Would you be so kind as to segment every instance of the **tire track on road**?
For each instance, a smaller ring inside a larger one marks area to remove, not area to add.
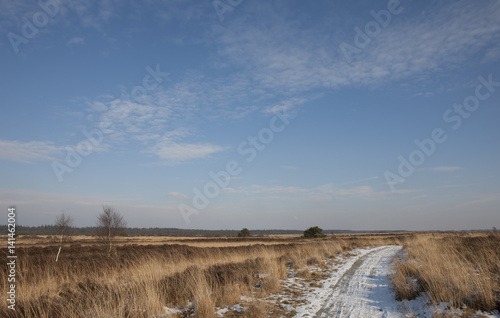
[[[387,246],[372,251],[361,257],[351,266],[334,286],[331,295],[314,317],[321,318],[340,317],[338,318],[351,317],[401,317],[394,307],[394,297],[389,289],[387,278],[389,263],[396,253],[400,251],[402,247],[396,246]]]

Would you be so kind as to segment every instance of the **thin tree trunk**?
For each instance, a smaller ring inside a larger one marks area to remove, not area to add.
[[[108,240],[109,242],[108,257],[112,256],[111,255],[111,250],[112,246],[111,237],[111,224],[109,224],[108,229]]]
[[[63,230],[61,233],[60,241],[60,245],[56,258],[56,262],[57,264],[58,260],[60,253],[62,249],[63,237]]]
[[[62,246],[60,246],[56,257],[56,262],[57,264],[58,260],[61,250]]]
[[[112,244],[110,240],[109,242],[108,257],[111,257]]]

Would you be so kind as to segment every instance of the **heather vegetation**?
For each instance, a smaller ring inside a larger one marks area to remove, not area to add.
[[[463,309],[467,312],[500,310],[500,236],[494,233],[482,235],[456,234],[436,234],[418,235],[404,243],[405,252],[394,264],[393,284],[397,299],[411,299],[424,295],[434,304],[446,303],[453,308]]]
[[[268,245],[250,241],[243,245],[241,241],[218,239],[226,245],[217,247],[216,240],[210,240],[205,247],[192,247],[177,241],[172,244],[143,245],[116,243],[112,257],[108,257],[108,249],[97,241],[93,245],[86,242],[82,245],[76,237],[66,246],[57,263],[51,255],[56,255],[58,249],[57,240],[41,248],[36,244],[19,248],[17,252],[19,262],[17,310],[13,312],[4,307],[0,307],[0,317],[15,317],[152,317],[165,313],[164,307],[184,307],[191,303],[192,312],[198,317],[213,317],[216,307],[238,303],[242,295],[253,296],[280,291],[280,279],[285,278],[289,267],[302,268],[309,261],[335,257],[338,253],[363,246],[401,243],[404,237],[386,235],[373,238],[366,237],[316,240],[312,241],[298,239],[275,241],[271,238]],[[7,289],[4,269],[1,289],[4,293]]]
[[[180,317],[215,317],[216,309],[240,304],[243,299],[253,299],[240,313],[228,313],[225,317],[283,317],[283,313],[264,299],[270,295],[285,291],[282,282],[293,271],[305,279],[315,280],[322,277],[321,272],[309,271],[308,265],[325,266],[326,259],[333,264],[340,254],[348,255],[351,250],[370,246],[403,245],[403,251],[394,262],[392,280],[396,298],[400,300],[424,296],[436,304],[446,302],[458,308],[469,308],[489,311],[498,309],[500,238],[489,233],[402,233],[398,234],[338,235],[325,238],[275,237],[252,237],[243,240],[235,237],[205,238],[121,237],[113,242],[113,252],[108,256],[108,247],[97,238],[77,236],[70,237],[56,263],[55,258],[59,248],[57,237],[37,236],[18,236],[18,288],[16,312],[9,310],[5,304],[0,306],[1,317]],[[1,289],[4,294],[8,289],[5,269],[0,273]],[[166,307],[174,310],[169,314]]]

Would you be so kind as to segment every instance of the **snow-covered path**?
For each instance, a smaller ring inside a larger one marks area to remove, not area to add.
[[[370,249],[361,250],[358,254],[351,257],[341,264],[333,276],[325,281],[322,288],[316,292],[311,294],[306,304],[298,308],[296,317],[402,317],[398,304],[394,299],[394,295],[390,289],[388,279],[389,263],[394,256],[401,250],[401,246],[383,246]]]
[[[342,277],[334,287],[330,297],[323,306],[314,317],[400,317],[401,315],[394,301],[394,295],[390,292],[387,278],[388,270],[388,263],[401,248],[391,246],[372,251],[358,259],[353,265]]]

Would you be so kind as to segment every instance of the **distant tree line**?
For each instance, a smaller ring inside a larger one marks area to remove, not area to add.
[[[147,228],[127,227],[118,235],[141,236],[215,236],[237,236],[240,231],[236,230],[214,230],[188,229],[152,227]],[[25,226],[16,225],[16,233],[19,235],[49,235],[60,236],[60,231],[56,225]],[[288,230],[271,229],[267,230],[251,230],[252,236],[267,235],[275,235],[292,234],[301,235],[305,232],[301,230]],[[73,235],[96,235],[98,230],[97,226],[91,226],[89,227],[73,227],[70,234]],[[337,234],[360,233],[380,233],[403,232],[405,231],[361,231],[339,230],[323,230],[323,234]],[[7,225],[0,225],[0,233],[7,233]]]
[[[140,236],[236,236],[241,231],[235,230],[213,230],[191,229],[167,228],[154,227],[146,228],[128,227],[119,235]],[[59,228],[55,225],[27,226],[17,225],[16,232],[19,235],[60,235]],[[302,231],[298,230],[252,230],[252,235],[267,235],[290,234],[302,234]],[[97,226],[90,227],[73,227],[70,235],[96,235],[97,231]],[[0,233],[7,233],[7,225],[0,225]]]

